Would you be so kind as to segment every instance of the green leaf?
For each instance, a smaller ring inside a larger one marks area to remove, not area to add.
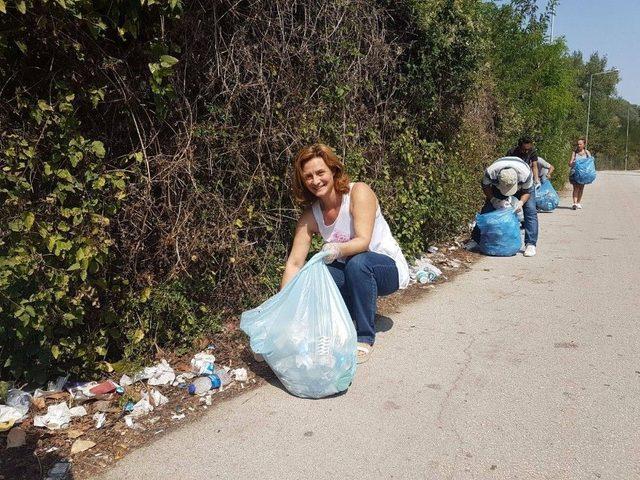
[[[35,218],[34,214],[30,212],[27,212],[24,217],[23,221],[26,231],[29,231],[33,225]]]
[[[143,339],[145,335],[143,330],[139,328],[134,333],[132,337],[132,340],[134,344],[140,343]]]
[[[160,62],[162,67],[169,68],[176,64],[179,60],[176,58],[172,56],[168,55],[162,55],[160,58]]]
[[[53,109],[46,101],[41,99],[42,100],[38,100],[38,106],[40,110],[45,111],[53,111]]]
[[[145,302],[149,299],[150,295],[152,290],[151,287],[145,287],[142,291],[140,295],[140,301],[144,303]]]
[[[0,12],[2,13],[6,13],[6,5],[4,1],[5,0],[0,0]]]
[[[53,345],[51,348],[51,352],[54,359],[58,359],[58,358],[60,355],[60,350],[58,346],[57,345]]]
[[[26,54],[27,52],[27,48],[25,43],[16,40],[15,43],[17,47],[21,50],[23,54]],[[2,0],[0,0],[0,7],[2,3]]]
[[[91,146],[92,150],[96,155],[99,158],[103,158],[105,155],[105,149],[103,143],[99,141],[93,141]]]
[[[24,1],[25,0],[20,0],[16,5],[18,11],[23,14],[26,14],[26,5]]]

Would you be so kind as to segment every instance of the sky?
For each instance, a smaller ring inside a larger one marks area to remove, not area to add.
[[[621,79],[617,87],[618,95],[634,104],[640,105],[640,0],[559,0],[554,23],[554,37],[564,36],[570,51],[581,51],[585,60],[595,51],[608,58],[607,67],[619,69]],[[538,5],[545,6],[547,0],[540,0]]]

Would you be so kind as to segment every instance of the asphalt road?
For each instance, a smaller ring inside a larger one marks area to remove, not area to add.
[[[353,385],[346,395],[324,400],[302,400],[270,385],[215,408],[201,420],[168,435],[149,446],[131,453],[101,479],[132,479],[388,479],[631,479],[640,478],[640,205],[640,172],[620,173],[600,172],[596,183],[586,187],[582,211],[571,211],[568,191],[558,211],[541,215],[541,233],[537,257],[483,258],[470,271],[392,316],[393,328],[380,334],[371,361],[360,367]]]

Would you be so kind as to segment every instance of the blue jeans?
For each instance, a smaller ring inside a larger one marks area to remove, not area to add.
[[[536,245],[538,237],[538,217],[536,205],[536,194],[535,189],[532,189],[529,199],[523,206],[525,237],[525,245],[529,244]],[[481,210],[481,214],[490,212],[495,210],[492,204],[487,200]],[[473,228],[472,239],[479,243],[481,235],[480,230],[477,226]],[[523,195],[519,191],[515,196],[519,199]]]
[[[375,340],[375,317],[377,306],[376,300],[378,296],[388,295],[399,289],[398,271],[394,260],[388,256],[372,252],[364,252],[348,258],[345,263],[336,261],[328,265],[329,270],[343,298],[355,325],[358,337],[358,342],[373,344]]]

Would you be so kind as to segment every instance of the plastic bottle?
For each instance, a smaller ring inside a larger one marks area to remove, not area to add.
[[[188,387],[188,393],[192,395],[201,395],[212,389],[219,388],[221,385],[221,381],[218,375],[212,374],[213,375],[202,376],[195,379]]]
[[[18,410],[23,416],[27,414],[29,410],[31,404],[32,398],[30,394],[21,390],[17,389],[10,389],[7,394],[6,405],[14,408]]]

